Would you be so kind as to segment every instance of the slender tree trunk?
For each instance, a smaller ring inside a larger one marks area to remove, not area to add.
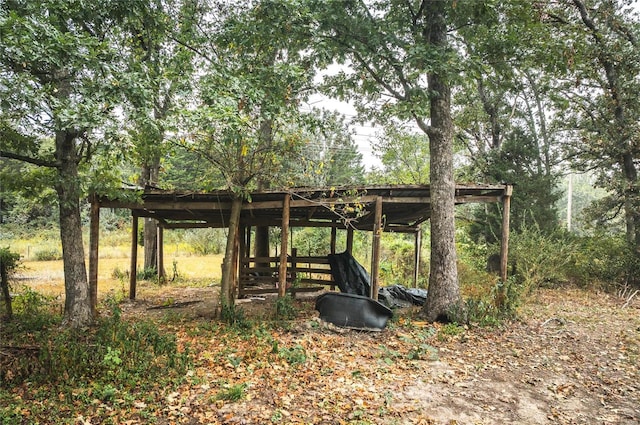
[[[75,135],[65,132],[57,132],[56,137],[56,156],[59,163],[56,187],[59,203],[59,222],[63,254],[65,289],[65,307],[63,324],[73,327],[80,327],[89,325],[93,320],[90,294],[85,262],[80,213],[80,192],[78,169],[75,146]]]
[[[431,157],[430,179],[431,185],[431,264],[427,299],[421,313],[430,321],[447,321],[459,319],[455,314],[461,303],[457,270],[457,257],[455,245],[455,229],[454,206],[455,186],[453,170],[453,125],[451,115],[451,93],[444,70],[437,70],[428,74],[429,89],[431,93],[430,108],[431,125],[428,129]],[[427,2],[427,19],[426,40],[435,48],[444,50],[447,46],[445,2]]]
[[[220,304],[223,308],[233,305],[235,301],[235,297],[233,293],[235,273],[234,267],[236,264],[235,260],[236,244],[236,240],[239,228],[240,215],[242,206],[242,199],[238,197],[234,197],[229,222],[229,227],[223,265],[220,294]]]
[[[158,245],[157,233],[158,229],[157,220],[150,218],[145,218],[144,221],[143,240],[144,252],[144,269],[148,270],[152,269],[157,273],[159,272],[157,263]],[[158,184],[160,163],[159,158],[155,158],[149,163],[142,165],[142,171],[139,184],[144,187],[148,185],[154,186]]]
[[[269,226],[258,226],[256,229],[254,245],[255,243],[255,257],[269,257]],[[260,126],[260,138],[263,146],[271,146],[273,142],[273,121],[270,119],[263,119]],[[258,190],[265,190],[270,188],[269,182],[265,178],[261,178],[258,182]],[[256,267],[269,267],[269,263],[257,263]]]

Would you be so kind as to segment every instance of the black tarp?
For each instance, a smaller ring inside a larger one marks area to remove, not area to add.
[[[344,252],[337,254],[329,254],[328,259],[334,281],[342,293],[370,297],[370,276],[361,264],[348,252]],[[381,288],[378,290],[378,297],[382,303],[391,308],[406,307],[413,305],[421,306],[425,303],[427,294],[426,289],[408,288],[398,284]]]
[[[315,308],[319,311],[321,319],[337,326],[363,330],[381,330],[385,327],[388,320],[393,316],[393,312],[387,307],[377,301],[367,297],[358,295],[333,292],[329,292],[321,295],[316,299]]]
[[[427,290],[418,288],[406,288],[401,285],[392,285],[386,287],[380,288],[378,294],[378,298],[382,303],[391,308],[397,308],[408,307],[412,305],[422,306],[426,302]]]
[[[331,269],[333,280],[343,293],[366,296],[370,296],[370,277],[362,265],[360,265],[350,253],[346,251],[338,254],[329,254],[328,259]]]

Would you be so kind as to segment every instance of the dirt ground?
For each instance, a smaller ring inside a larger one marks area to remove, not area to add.
[[[496,328],[451,328],[421,322],[405,310],[384,331],[377,333],[340,330],[321,323],[313,309],[313,294],[295,302],[301,314],[286,331],[272,331],[270,337],[276,347],[299,347],[305,355],[304,362],[294,366],[284,361],[266,361],[261,348],[239,340],[235,342],[195,339],[187,328],[210,321],[214,310],[214,288],[182,288],[123,304],[125,314],[131,316],[143,314],[159,317],[180,317],[184,325],[177,331],[178,337],[192,344],[199,357],[192,372],[202,385],[187,384],[167,400],[166,423],[434,424],[640,424],[640,296],[625,305],[626,299],[607,294],[577,290],[540,290],[528,300],[518,320]],[[240,401],[205,402],[222,387],[220,382],[242,385],[244,396]],[[266,318],[272,310],[273,298],[240,303],[249,318]],[[218,361],[226,357],[236,361]]]

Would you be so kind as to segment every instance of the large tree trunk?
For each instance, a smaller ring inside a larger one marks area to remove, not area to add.
[[[236,241],[238,233],[241,209],[242,205],[242,199],[238,197],[234,197],[229,222],[229,226],[222,273],[220,293],[220,304],[223,309],[234,304],[235,299],[234,288],[235,269],[236,263],[235,259],[236,249]]]
[[[73,327],[80,327],[89,325],[93,320],[90,294],[85,262],[80,213],[80,191],[77,160],[75,146],[75,135],[65,132],[57,132],[56,137],[56,158],[59,164],[58,169],[58,179],[56,186],[59,203],[59,222],[63,254],[65,289],[65,307],[63,324]]]
[[[430,109],[431,124],[428,129],[431,157],[430,179],[431,189],[431,259],[428,294],[421,313],[430,321],[447,321],[459,319],[456,314],[461,305],[457,268],[457,257],[455,245],[455,230],[454,207],[455,185],[453,173],[453,125],[451,115],[451,94],[444,71],[436,70],[428,74],[428,85],[431,92]],[[445,2],[427,2],[427,28],[425,33],[427,40],[433,48],[442,49],[447,47],[445,6]]]

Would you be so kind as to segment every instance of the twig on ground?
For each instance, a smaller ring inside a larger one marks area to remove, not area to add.
[[[540,327],[544,327],[548,324],[552,322],[557,322],[558,325],[563,326],[567,323],[566,322],[564,319],[556,317],[553,317],[548,319],[540,325],[542,326]]]
[[[628,306],[636,295],[640,292],[640,290],[637,290],[631,294],[627,299],[625,303],[622,307],[623,308],[629,307]]]

